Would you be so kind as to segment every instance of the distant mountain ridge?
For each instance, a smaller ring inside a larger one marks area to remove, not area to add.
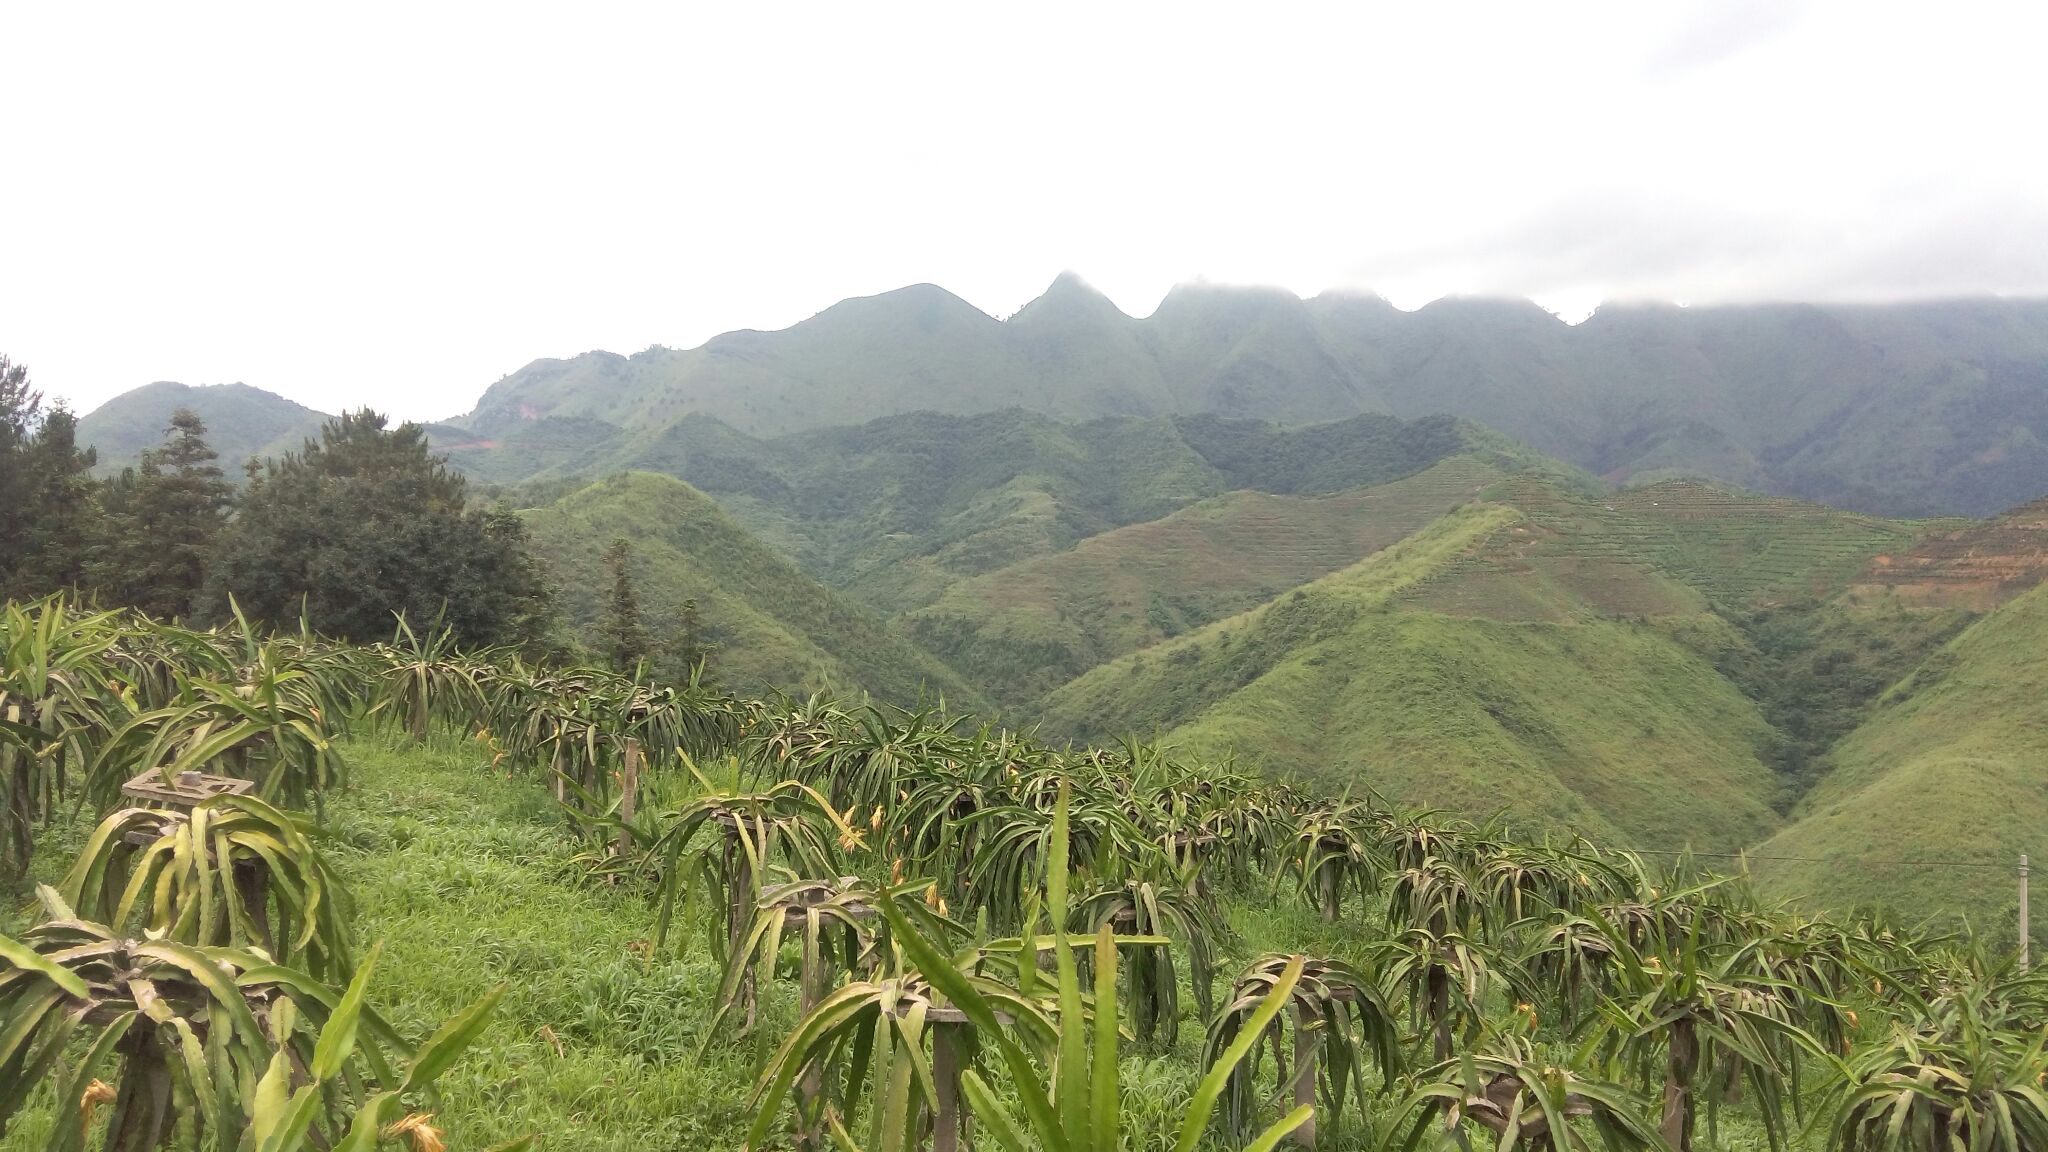
[[[1374,411],[1410,418],[1441,412],[1474,420],[1613,481],[1695,475],[1884,516],[1987,515],[2048,492],[2048,301],[1981,299],[1886,305],[1610,306],[1572,327],[1527,301],[1446,298],[1408,314],[1375,297],[1334,293],[1303,300],[1281,290],[1185,285],[1168,294],[1151,317],[1131,318],[1070,273],[1006,322],[929,283],[842,302],[781,332],[728,332],[697,348],[537,361],[493,385],[459,424],[480,442],[503,445],[499,462],[478,465],[510,479],[537,460],[526,445],[605,445],[627,454],[691,414],[708,414],[749,435],[777,435],[919,410],[960,415],[1017,406],[1065,420],[1203,413],[1304,425]]]
[[[471,412],[431,431],[479,480],[515,482],[580,462],[601,472],[658,454],[684,420],[707,415],[752,438],[851,426],[916,411],[962,416],[1018,407],[1063,421],[1202,414],[1304,425],[1369,413],[1461,416],[1616,483],[1692,476],[1885,516],[1989,515],[2048,493],[2048,300],[1976,299],[1878,305],[1610,306],[1572,327],[1527,301],[1449,298],[1406,313],[1375,297],[1331,292],[1305,301],[1281,290],[1183,284],[1148,317],[1132,318],[1072,274],[1066,274],[1005,322],[929,283],[841,302],[783,331],[730,331],[690,350],[654,348],[627,357],[606,351],[532,362],[488,388]],[[201,405],[226,460],[293,446],[318,414],[259,389],[155,384],[118,397],[82,420],[81,438],[100,445],[103,465],[126,462],[152,443],[177,401]]]

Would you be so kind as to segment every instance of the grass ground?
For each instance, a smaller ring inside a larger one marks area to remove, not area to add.
[[[357,938],[384,946],[371,1003],[415,1038],[501,982],[510,989],[489,1029],[442,1081],[436,1119],[454,1152],[469,1152],[538,1132],[549,1152],[641,1152],[646,1149],[727,1150],[739,1148],[757,1063],[795,1020],[786,987],[764,993],[764,1026],[753,1040],[706,1032],[718,974],[698,939],[650,956],[653,914],[644,896],[587,882],[573,859],[576,850],[540,784],[496,775],[475,748],[447,739],[422,749],[378,738],[348,744],[353,787],[329,803],[330,849],[355,897]],[[1260,953],[1286,949],[1362,962],[1371,937],[1370,916],[1357,911],[1331,926],[1258,883],[1223,905],[1232,933],[1218,956],[1219,984]],[[1197,1080],[1203,1031],[1191,1019],[1173,1050],[1146,1052],[1128,1043],[1120,1071],[1126,1107],[1123,1152],[1165,1152]],[[1358,1152],[1376,1146],[1389,1098],[1374,1098],[1364,1124],[1351,1112],[1335,1132],[1325,1124],[1325,1152]],[[0,1152],[42,1148],[56,1114],[48,1097],[35,1101],[0,1141]],[[81,822],[47,830],[40,845],[36,877],[56,880],[84,837]],[[1764,1147],[1760,1128],[1737,1114],[1723,1117],[1721,1139],[1700,1139],[1703,1149],[1749,1152]],[[0,930],[18,931],[27,912],[28,894],[17,890],[0,903]]]
[[[751,1114],[747,1102],[758,1065],[794,1022],[794,1000],[779,988],[764,994],[764,1025],[753,1041],[706,1033],[719,975],[699,935],[649,956],[655,916],[644,895],[589,883],[572,859],[577,850],[541,785],[492,773],[476,749],[445,739],[423,749],[367,738],[347,746],[354,785],[330,803],[331,851],[355,897],[358,940],[384,943],[372,1001],[402,1032],[417,1038],[501,982],[510,989],[487,1033],[442,1080],[437,1120],[457,1152],[485,1148],[538,1131],[551,1152],[738,1149]],[[1180,1110],[1197,1082],[1202,1028],[1189,1022],[1176,1050],[1129,1055],[1122,1070],[1131,1123],[1125,1146],[1134,1152],[1170,1148]],[[1225,974],[1279,943],[1357,959],[1364,939],[1354,930],[1332,928],[1280,901],[1231,907],[1236,937],[1217,965]],[[56,881],[82,841],[82,824],[48,830],[39,848],[36,878]],[[0,1141],[0,1152],[42,1148],[53,1117],[48,1099],[38,1101]],[[19,931],[28,916],[29,893],[16,890],[0,909],[0,931]],[[1339,1151],[1365,1147],[1363,1132],[1330,1145]]]

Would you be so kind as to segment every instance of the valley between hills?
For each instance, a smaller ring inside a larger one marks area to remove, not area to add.
[[[845,304],[788,333],[721,336],[674,378],[656,381],[649,361],[609,377],[585,361],[534,366],[492,389],[472,415],[429,431],[471,480],[522,511],[573,628],[589,629],[601,612],[600,554],[625,538],[651,621],[672,628],[689,603],[712,647],[709,675],[740,690],[835,694],[977,714],[1057,740],[1151,739],[1283,779],[1651,853],[1728,853],[1774,893],[1836,907],[1872,901],[2011,933],[2012,895],[1999,869],[2048,842],[2048,509],[2048,479],[2025,447],[2047,390],[2011,384],[2048,361],[2048,328],[1993,312],[2002,417],[1931,392],[1957,383],[1889,383],[1943,409],[1949,457],[1903,455],[1895,475],[1841,461],[1882,452],[1899,429],[1872,427],[1873,384],[1836,399],[1845,416],[1815,417],[1800,479],[1768,451],[1722,468],[1732,415],[1715,430],[1664,403],[1683,389],[1646,384],[1637,416],[1663,439],[1617,468],[1538,429],[1508,403],[1496,415],[1392,413],[1387,405],[1304,399],[1307,348],[1358,380],[1363,353],[1331,354],[1332,303],[1205,300],[1210,323],[1117,320],[1065,281],[1004,326],[1000,356],[963,338],[931,352],[956,311],[928,292]],[[117,459],[128,430],[201,400],[229,452],[278,452],[320,416],[263,392],[156,385],[85,417],[80,431]],[[769,397],[796,378],[877,418],[837,423],[734,419],[731,396]],[[1837,330],[1926,354],[1926,317],[1887,328],[1862,313]],[[1800,326],[1767,310],[1749,318],[1751,357]],[[1568,339],[1612,343],[1652,319],[1626,315]],[[990,391],[985,399],[926,406],[935,387],[966,380]],[[1697,320],[1727,365],[1737,316]],[[704,363],[752,357],[754,375],[703,383]],[[1592,386],[1566,372],[1549,394],[1554,418]],[[1505,337],[1471,324],[1435,358]],[[1799,491],[1846,494],[1854,512],[1798,498]],[[1385,336],[1380,369],[1415,348]],[[1736,412],[1738,395],[1688,401]]]

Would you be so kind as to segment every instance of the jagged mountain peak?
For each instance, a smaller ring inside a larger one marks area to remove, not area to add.
[[[1041,295],[1028,303],[1011,318],[1011,322],[1029,325],[1081,319],[1126,322],[1132,320],[1112,300],[1072,270],[1061,272]]]

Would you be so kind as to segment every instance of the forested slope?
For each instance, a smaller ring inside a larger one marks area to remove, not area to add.
[[[644,615],[656,639],[674,639],[685,601],[696,600],[713,652],[710,668],[718,682],[746,691],[828,692],[857,696],[864,692],[906,707],[944,696],[950,705],[972,710],[981,698],[941,663],[898,635],[887,623],[814,581],[732,522],[711,500],[679,480],[651,474],[624,472],[525,514],[536,548],[560,580],[563,610],[574,628],[588,635],[600,617],[608,586],[601,558],[614,539],[629,541]]]

